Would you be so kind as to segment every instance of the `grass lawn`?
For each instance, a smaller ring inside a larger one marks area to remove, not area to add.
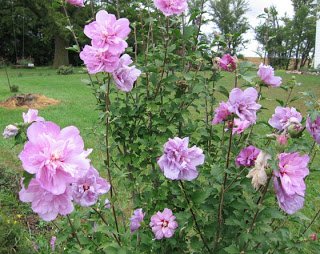
[[[93,135],[93,131],[98,125],[99,112],[95,110],[95,99],[91,92],[91,88],[82,83],[80,79],[88,79],[86,74],[81,73],[81,69],[75,69],[75,74],[64,76],[56,74],[56,70],[45,68],[27,69],[8,69],[10,78],[11,84],[18,85],[21,93],[39,93],[49,97],[60,101],[60,104],[41,109],[39,114],[46,119],[54,122],[58,124],[62,127],[73,125],[77,126],[80,130],[85,142],[87,148],[93,148],[94,152],[91,156],[94,165],[99,168],[102,163],[102,156],[97,148],[98,140],[97,136]],[[297,81],[301,83],[300,87],[294,90],[293,95],[300,98],[291,104],[305,115],[306,111],[305,100],[299,92],[306,91],[313,91],[319,98],[320,94],[320,78],[316,76],[302,75],[296,76]],[[13,147],[12,140],[6,140],[0,137],[0,169],[21,170],[20,163],[16,155],[21,151],[21,147]],[[263,100],[261,104],[268,109],[261,117],[266,121],[270,117],[278,103],[275,99],[285,99],[285,92],[281,89],[268,89],[264,88],[262,92],[264,96],[271,99],[267,100]],[[320,206],[313,199],[318,196],[319,177],[319,173],[315,172],[308,180],[309,190],[307,196],[307,214],[313,214],[313,210]],[[22,113],[27,109],[6,109],[0,107],[0,131],[2,132],[6,125],[13,123],[22,121]],[[0,102],[13,95],[9,91],[4,69],[0,69],[2,75],[0,75]],[[224,78],[218,84],[224,86],[229,90],[233,87],[233,78],[230,74],[226,73]],[[289,80],[292,75],[287,74],[283,71],[279,71],[277,74],[283,77],[284,81]],[[0,205],[2,208],[3,197],[0,189]],[[320,166],[317,158],[314,165]],[[219,95],[218,99],[226,99]]]

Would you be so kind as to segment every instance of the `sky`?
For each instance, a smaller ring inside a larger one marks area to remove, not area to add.
[[[246,15],[248,19],[249,24],[253,27],[257,26],[261,21],[256,17],[263,13],[265,7],[275,6],[279,13],[280,17],[284,16],[286,13],[290,18],[293,14],[293,8],[291,0],[247,0],[249,4],[249,10]],[[259,56],[255,52],[258,48],[259,44],[255,39],[255,34],[253,29],[251,28],[244,36],[245,39],[249,40],[249,43],[246,44],[246,49],[242,50],[243,51],[239,52],[248,57],[253,56]],[[209,31],[207,32],[212,32],[212,26],[204,27],[204,32]]]

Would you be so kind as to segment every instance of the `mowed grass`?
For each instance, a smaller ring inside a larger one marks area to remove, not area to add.
[[[102,165],[103,158],[102,153],[98,148],[101,141],[98,136],[93,135],[93,131],[98,125],[99,112],[95,110],[96,106],[96,102],[90,87],[81,82],[82,79],[88,79],[87,75],[82,73],[81,69],[75,69],[75,74],[65,76],[56,74],[56,70],[48,68],[38,68],[29,70],[23,69],[8,69],[11,84],[18,85],[20,90],[19,93],[38,93],[60,101],[58,105],[50,106],[45,108],[39,109],[41,116],[48,120],[56,123],[63,127],[73,125],[79,128],[87,148],[94,148],[94,152],[90,157],[97,168]],[[293,91],[292,97],[298,96],[298,100],[294,101],[290,106],[295,106],[305,117],[307,108],[305,107],[306,98],[302,96],[301,92],[306,91],[311,91],[315,93],[318,98],[320,95],[320,79],[318,76],[306,75],[296,75],[296,81],[302,84]],[[17,146],[13,148],[13,141],[0,138],[0,169],[6,168],[15,171],[23,170],[17,156],[22,147]],[[281,89],[271,89],[263,88],[262,93],[267,99],[260,101],[264,108],[268,108],[259,117],[263,120],[268,120],[274,111],[274,109],[278,104],[277,99],[285,100],[288,94]],[[306,206],[308,206],[302,211],[310,217],[320,206],[315,198],[319,196],[318,192],[319,186],[319,172],[313,172],[307,181],[308,187]],[[22,113],[27,109],[6,109],[0,107],[0,131],[2,132],[6,125],[22,121]],[[13,95],[9,90],[4,70],[0,68],[0,101],[3,101]],[[224,78],[218,82],[218,86],[223,86],[230,91],[233,87],[233,75],[224,72]],[[276,73],[281,76],[285,82],[291,79],[292,74],[286,74],[283,70]],[[217,101],[226,99],[222,94],[216,93]],[[319,165],[319,160],[316,158],[314,165]],[[205,118],[204,116],[194,115],[193,117]],[[310,146],[313,143],[310,137]],[[244,82],[240,80],[240,84]]]

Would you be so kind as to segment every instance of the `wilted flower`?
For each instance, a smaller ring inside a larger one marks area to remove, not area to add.
[[[125,39],[130,33],[129,20],[125,18],[116,19],[115,15],[109,14],[104,10],[100,10],[96,15],[96,20],[85,26],[84,31],[85,35],[92,39],[91,43],[93,47],[103,48],[113,55],[118,55],[124,52],[128,45]]]
[[[228,109],[228,104],[224,102],[222,102],[218,105],[220,106],[216,108],[215,111],[214,119],[212,120],[212,124],[215,125],[220,123],[226,120],[227,120],[228,116],[232,115],[231,114]]]
[[[165,16],[178,15],[182,14],[188,7],[188,5],[187,0],[154,0],[154,3],[155,5]]]
[[[252,184],[255,189],[258,190],[260,186],[264,186],[267,182],[267,178],[266,169],[268,165],[268,160],[271,159],[271,156],[263,151],[260,151],[260,152],[256,160],[255,159],[255,164],[254,168],[250,170],[250,171],[246,177],[248,178],[252,178]]]
[[[132,90],[133,86],[134,83],[141,74],[141,71],[139,70],[134,66],[128,66],[134,61],[132,61],[130,56],[126,54],[125,54],[121,56],[118,67],[117,68],[113,73],[113,77],[116,85],[119,89],[125,92],[128,92]]]
[[[174,235],[175,230],[178,226],[178,224],[175,220],[176,218],[173,214],[171,210],[167,208],[165,208],[163,212],[158,211],[156,214],[151,217],[150,227],[151,227],[156,239],[159,240],[163,238],[170,238]]]
[[[236,159],[236,162],[235,162],[237,166],[251,167],[255,165],[255,162],[261,150],[257,148],[254,146],[251,145],[241,150],[239,154]]]
[[[86,66],[88,70],[89,74],[95,74],[101,72],[106,72],[110,73],[114,72],[117,68],[119,64],[119,55],[114,54],[112,53],[108,50],[104,48],[99,48],[86,45],[80,53],[80,59],[83,60],[83,61]]]
[[[233,127],[232,132],[233,130],[233,135],[236,134],[240,134],[242,133],[248,128],[252,125],[252,123],[246,120],[241,120],[237,118],[235,118],[233,123]]]
[[[65,1],[74,6],[80,7],[84,7],[84,0],[67,0]]]
[[[256,113],[261,107],[261,105],[256,103],[256,101],[258,98],[258,93],[255,88],[249,87],[251,88],[248,88],[243,91],[241,89],[237,88],[232,89],[230,93],[228,103],[229,107],[229,111],[236,114],[240,119],[241,121],[246,120],[252,123],[255,123],[256,119]]]
[[[87,172],[85,176],[78,178],[76,182],[72,184],[73,198],[75,202],[85,207],[90,206],[96,203],[100,195],[107,193],[110,189],[110,184],[104,179],[100,177],[98,171],[94,168],[91,166]]]
[[[72,197],[70,188],[66,188],[64,192],[58,195],[55,195],[41,187],[40,183],[37,179],[33,178],[29,184],[27,189],[23,186],[21,191],[19,193],[19,197],[22,202],[32,202],[32,210],[40,216],[43,220],[47,221],[51,221],[55,219],[58,215],[58,214],[62,215],[66,215],[71,213],[74,209],[72,201]]]
[[[258,73],[257,73],[261,80],[266,84],[272,87],[278,87],[280,86],[282,82],[282,78],[277,76],[274,76],[274,70],[271,66],[265,65],[264,65],[261,63],[259,67]]]
[[[5,130],[4,128],[3,137],[6,139],[11,138],[16,136],[19,132],[19,128],[14,125],[13,125],[9,124],[11,125],[6,126]]]
[[[283,153],[278,156],[279,160],[279,171],[274,171],[274,185],[276,192],[279,205],[283,210],[289,214],[292,214],[303,207],[304,202],[304,198],[306,187],[304,179],[309,173],[309,169],[307,167],[309,160],[309,155],[300,156],[299,153]]]
[[[309,116],[307,119],[306,126],[307,130],[312,136],[315,141],[319,144],[320,144],[320,116],[319,116],[312,122]]]
[[[27,113],[23,112],[22,114],[24,122],[24,123],[28,123],[37,122],[45,121],[45,119],[43,117],[39,117],[38,114],[38,110],[34,109],[29,109]]]
[[[145,214],[145,212],[144,214],[142,208],[134,210],[134,212],[131,218],[130,219],[130,229],[131,233],[132,233],[139,229],[141,225],[142,220],[143,221]]]
[[[55,249],[56,236],[52,236],[50,242],[51,249],[54,253]]]
[[[231,72],[235,71],[237,67],[237,59],[236,57],[232,57],[230,54],[226,54],[220,59],[219,64],[220,68],[226,71]]]
[[[290,125],[300,123],[302,120],[302,116],[295,108],[291,107],[292,108],[286,107],[286,108],[278,106],[275,110],[275,114],[273,114],[271,119],[269,119],[268,123],[274,128],[279,130],[280,131],[287,130]]]
[[[31,174],[35,174],[39,184],[49,192],[56,195],[65,193],[67,186],[75,181],[75,178],[81,177],[86,173],[90,166],[90,160],[86,158],[91,152],[91,150],[85,151],[83,141],[77,128],[72,125],[61,130],[59,126],[51,122],[35,122],[28,128],[27,133],[28,140],[19,156],[24,170]]]
[[[194,179],[198,176],[198,172],[196,167],[204,163],[204,158],[203,151],[199,148],[195,146],[188,148],[189,139],[188,137],[181,139],[178,137],[173,138],[175,139],[170,139],[164,146],[164,154],[159,158],[158,163],[160,169],[164,172],[164,176],[172,180],[186,180],[190,181]]]

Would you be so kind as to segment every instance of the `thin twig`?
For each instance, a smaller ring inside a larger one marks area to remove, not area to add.
[[[76,239],[80,247],[82,248],[82,245],[79,239],[76,231],[73,224],[72,223],[70,218],[68,214],[67,217],[69,223],[72,230],[72,234]]]
[[[308,229],[312,226],[316,219],[319,215],[320,213],[320,208],[310,223],[305,229],[302,234],[303,236],[305,234]]]

